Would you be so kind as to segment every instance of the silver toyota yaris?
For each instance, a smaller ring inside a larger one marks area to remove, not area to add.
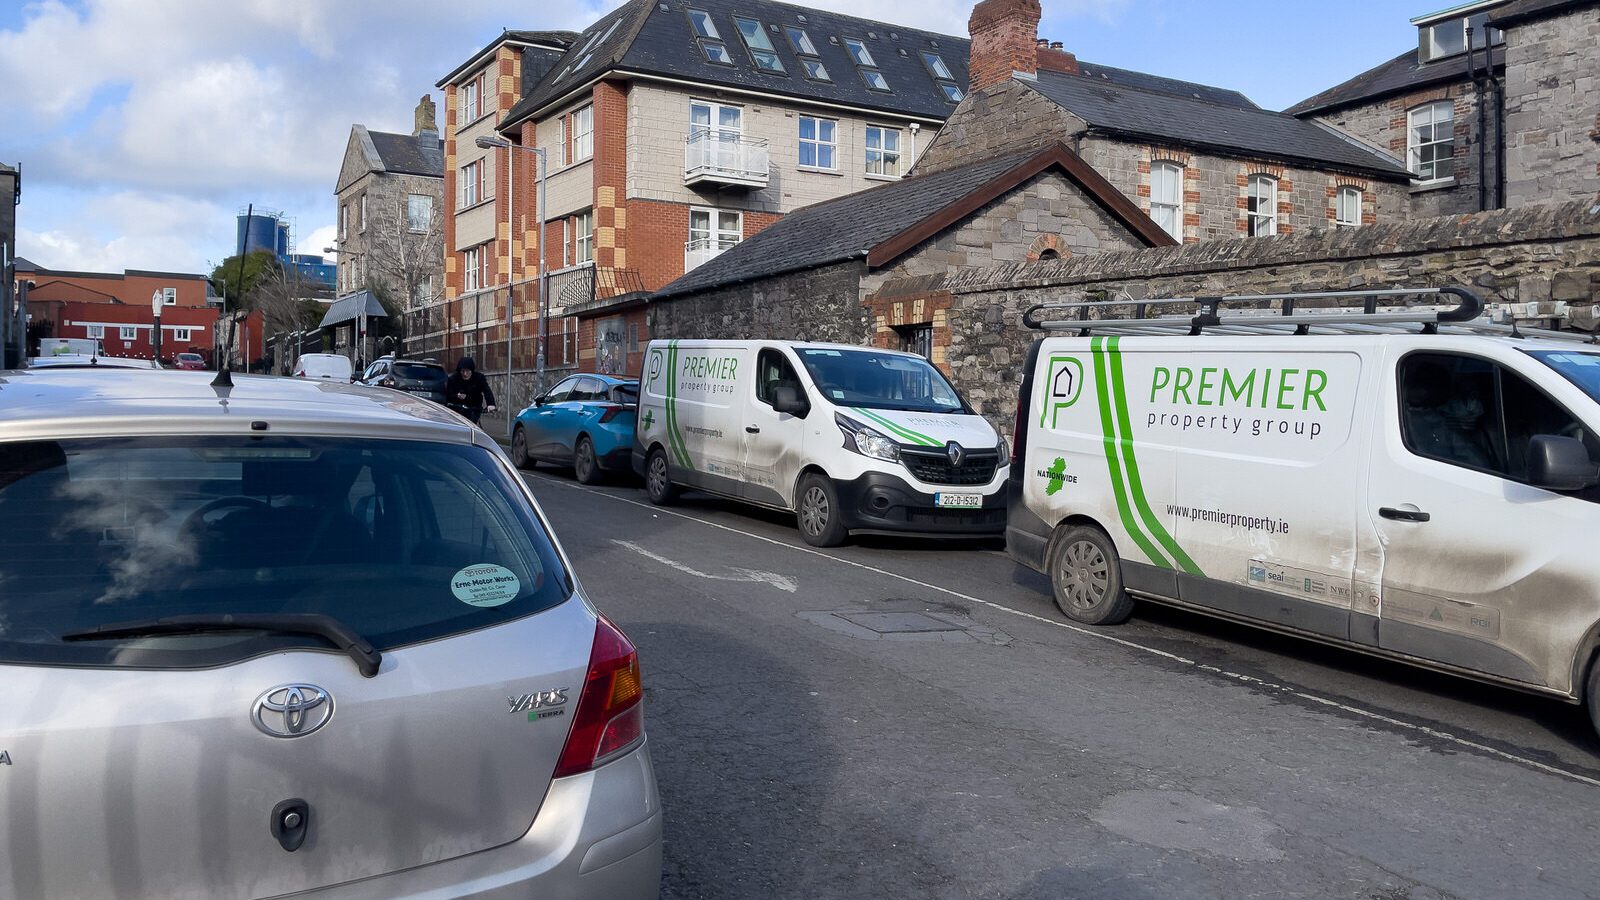
[[[527,488],[489,438],[442,408],[397,392],[327,382],[238,376],[234,387],[213,387],[210,372],[0,371],[0,897],[436,897],[643,898],[659,893],[662,818],[643,727],[641,673],[633,644],[589,604]]]

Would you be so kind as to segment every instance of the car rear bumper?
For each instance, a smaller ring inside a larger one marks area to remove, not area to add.
[[[982,509],[946,509],[936,506],[936,493],[920,490],[901,478],[881,472],[868,472],[853,480],[835,480],[835,486],[845,518],[846,527],[852,531],[903,532],[929,534],[989,536],[1003,534],[1006,524],[1007,497],[1004,488],[997,490],[991,485],[943,488],[947,491],[984,494]]]
[[[626,900],[659,896],[662,852],[662,817],[648,744],[590,773],[552,780],[538,815],[528,832],[510,844],[425,866],[293,895],[328,900],[477,898],[484,900],[536,897],[546,900]]]

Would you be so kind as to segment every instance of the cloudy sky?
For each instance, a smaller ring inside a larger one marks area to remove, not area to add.
[[[439,78],[506,28],[580,30],[622,0],[45,0],[0,0],[0,161],[23,166],[24,187],[19,216],[18,253],[47,268],[110,271],[128,268],[204,271],[233,251],[234,217],[248,203],[285,211],[294,220],[301,252],[319,252],[333,238],[333,186],[352,122],[381,130],[410,131],[415,102]],[[1063,42],[1085,60],[1241,89],[1263,107],[1282,108],[1392,56],[1416,41],[1407,19],[1432,7],[1386,0],[1045,0],[1041,35]],[[815,0],[808,5],[963,35],[972,3],[962,0]]]

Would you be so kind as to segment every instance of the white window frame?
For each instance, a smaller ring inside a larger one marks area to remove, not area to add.
[[[865,137],[865,174],[869,176],[894,179],[900,178],[903,173],[902,163],[903,159],[901,132],[899,128],[891,126],[867,125]],[[873,147],[875,135],[879,146]],[[893,148],[888,146],[892,138]],[[875,163],[879,171],[873,171]]]
[[[1278,223],[1278,180],[1268,175],[1256,174],[1250,176],[1247,181],[1246,234],[1252,237],[1276,236]],[[1266,201],[1267,212],[1259,212],[1261,195],[1257,188],[1261,185],[1267,186]],[[1248,205],[1253,193],[1258,202],[1256,211],[1251,211]]]
[[[594,153],[594,139],[593,104],[588,104],[575,110],[572,116],[573,125],[572,130],[572,163],[577,164],[592,158]]]
[[[486,199],[482,195],[482,158],[464,164],[460,169],[460,186],[461,202],[458,208],[465,209],[474,206]]]
[[[105,336],[105,325],[86,325],[86,338],[93,339],[103,340]]]
[[[573,249],[572,236],[572,230],[573,224],[571,218],[565,218],[561,220],[562,234],[562,264],[563,268],[571,266]]]
[[[478,290],[483,286],[480,282],[482,257],[487,245],[479,245],[466,249],[463,253],[463,290],[469,292]]]
[[[408,231],[413,234],[426,234],[431,226],[432,216],[432,199],[430,195],[412,193],[407,195],[406,215]],[[419,225],[419,211],[420,213],[420,228]]]
[[[1184,239],[1184,181],[1185,169],[1181,164],[1167,160],[1156,160],[1150,166],[1150,215],[1162,229],[1181,243]],[[1170,185],[1170,190],[1161,190]]]
[[[555,134],[553,145],[550,149],[552,158],[549,164],[551,169],[563,168],[567,163],[566,126],[566,117],[556,117],[555,122]]]
[[[698,242],[708,248],[714,247],[720,250],[730,249],[743,241],[743,211],[711,207],[695,206],[690,208],[689,223],[689,245],[692,249]],[[722,216],[733,215],[735,224],[731,227],[723,227]],[[706,226],[698,229],[695,224],[696,217],[702,215],[706,217]]]
[[[838,171],[839,162],[838,143],[839,120],[816,116],[801,115],[797,117],[797,156],[801,169],[830,172]],[[815,162],[807,164],[803,158],[803,150],[808,145],[812,145]],[[812,122],[813,138],[804,137],[804,127],[806,122]],[[824,147],[831,153],[831,165],[822,165]],[[824,125],[832,129],[832,140],[823,140],[823,129]]]
[[[187,342],[193,340],[192,327],[173,327],[173,340],[181,342]]]
[[[364,233],[367,227],[368,215],[368,196],[366,192],[362,192],[359,198],[358,233]]]
[[[572,218],[573,226],[574,263],[580,265],[593,262],[594,254],[594,219],[593,210],[575,214]]]
[[[124,342],[137,341],[138,331],[138,326],[119,326],[119,339]]]
[[[1454,103],[1450,100],[1433,101],[1407,111],[1407,162],[1415,181],[1421,184],[1451,183],[1455,177],[1454,148]],[[1438,175],[1441,159],[1435,158],[1432,162],[1434,169],[1430,176],[1423,176],[1422,152],[1425,148],[1436,147],[1448,144],[1452,150],[1448,158],[1448,174]],[[1417,138],[1419,127],[1430,127],[1434,129],[1433,140],[1421,141]],[[1438,138],[1438,127],[1442,123],[1448,126],[1447,137],[1442,140]],[[1440,112],[1447,113],[1441,121]]]
[[[341,240],[347,239],[348,231],[348,223],[349,203],[341,203],[339,209],[339,236]]]
[[[737,142],[743,138],[743,106],[721,103],[713,101],[691,100],[689,125],[691,138],[699,132],[714,134],[720,140]],[[695,123],[694,119],[697,108],[706,110],[708,124]],[[736,122],[732,125],[722,124],[724,111],[734,111]]]
[[[460,100],[462,111],[462,124],[470,123],[481,117],[482,113],[480,77],[475,76],[460,87]]]
[[[1352,186],[1342,186],[1336,191],[1335,202],[1335,228],[1352,228],[1361,227],[1363,219],[1364,192],[1359,188]],[[1353,197],[1353,208],[1347,208],[1347,202],[1352,202]]]
[[[174,287],[166,287],[162,289],[164,306],[177,306],[177,289]]]

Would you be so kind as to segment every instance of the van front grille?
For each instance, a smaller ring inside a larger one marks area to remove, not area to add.
[[[928,484],[962,486],[986,485],[992,480],[1000,461],[998,451],[992,450],[967,450],[959,466],[952,466],[947,454],[944,450],[914,450],[902,448],[900,453],[901,461],[917,480]]]

